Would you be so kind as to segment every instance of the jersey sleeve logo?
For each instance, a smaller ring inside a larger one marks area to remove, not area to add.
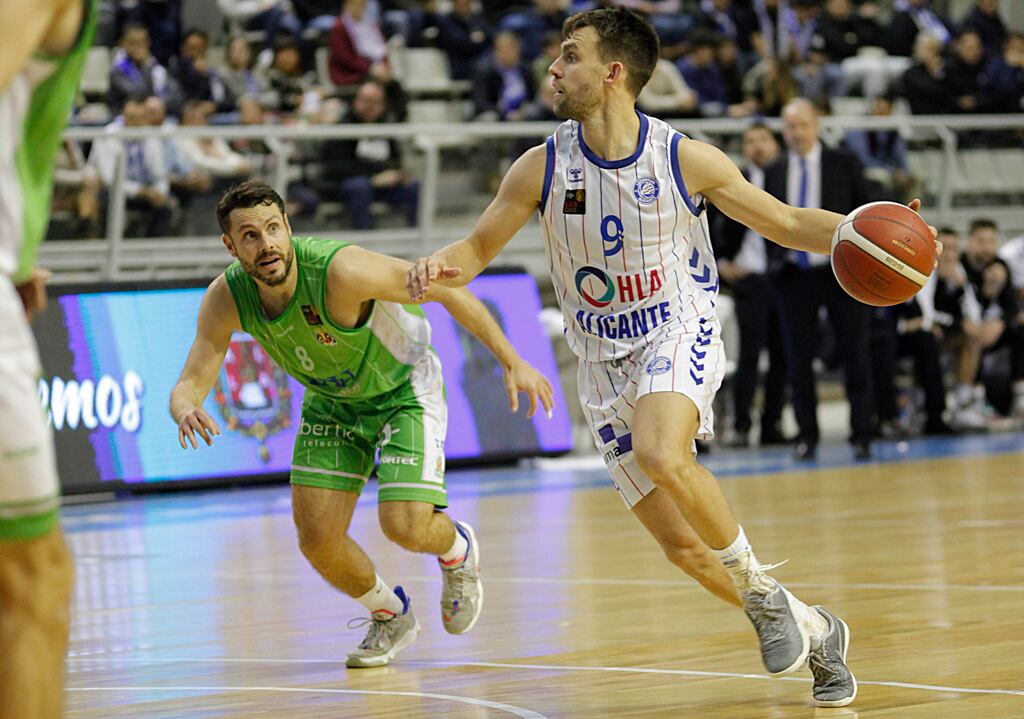
[[[633,187],[633,194],[638,203],[642,205],[649,205],[655,202],[659,196],[660,188],[658,181],[654,178],[649,176],[645,176],[636,180]]]

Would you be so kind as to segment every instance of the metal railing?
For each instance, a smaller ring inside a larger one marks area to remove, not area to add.
[[[288,185],[291,142],[334,139],[389,138],[410,143],[422,156],[421,192],[417,228],[356,232],[320,232],[324,237],[344,237],[398,256],[418,256],[459,237],[471,227],[476,217],[463,217],[461,222],[439,222],[438,209],[442,151],[456,143],[470,146],[491,140],[535,138],[539,141],[550,133],[555,125],[545,122],[521,123],[405,124],[349,125],[224,126],[159,128],[68,128],[64,137],[81,142],[112,138],[122,142],[149,138],[180,137],[264,140],[275,159],[273,177],[268,179],[283,196]],[[105,240],[53,240],[43,244],[39,263],[55,272],[58,279],[73,281],[212,276],[227,264],[224,250],[212,236],[143,239],[125,238],[125,153],[121,151],[113,183],[107,188],[108,206]],[[927,208],[927,217],[934,225],[955,223],[954,197],[959,132],[991,130],[1024,130],[1024,114],[963,116],[823,117],[821,130],[827,142],[836,142],[849,130],[896,129],[907,139],[937,139],[942,154],[941,177],[931,179],[937,187],[937,204]],[[672,125],[693,138],[716,143],[742,133],[751,121],[740,119],[673,120]],[[538,228],[533,223],[511,245],[506,258],[541,273],[547,268]],[[767,125],[779,131],[781,120],[768,118]],[[1014,216],[1024,215],[1023,207],[1006,208]],[[1024,229],[1024,216],[1018,226]]]

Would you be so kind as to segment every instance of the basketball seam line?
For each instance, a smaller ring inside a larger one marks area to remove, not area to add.
[[[886,266],[919,285],[924,286],[928,280],[928,276],[911,267],[903,261],[893,256],[877,245],[854,231],[850,236],[841,237],[840,241],[848,241]],[[892,265],[887,258],[899,264],[899,266]]]

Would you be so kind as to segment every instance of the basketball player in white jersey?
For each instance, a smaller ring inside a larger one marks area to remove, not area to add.
[[[857,686],[845,663],[850,631],[842,620],[821,608],[804,605],[767,573],[773,565],[760,565],[713,476],[695,461],[694,440],[713,436],[712,399],[722,380],[725,363],[715,309],[718,283],[703,204],[706,200],[765,237],[789,248],[825,254],[842,216],[822,210],[790,208],[747,182],[734,164],[716,147],[685,138],[663,122],[636,112],[634,102],[658,61],[658,37],[640,15],[616,6],[578,14],[565,21],[560,57],[550,66],[557,115],[568,118],[543,145],[526,152],[509,170],[495,198],[469,236],[418,261],[408,274],[409,295],[419,299],[431,281],[453,286],[467,283],[489,263],[535,211],[541,214],[554,285],[562,308],[569,345],[578,356],[581,402],[620,496],[676,563],[726,600],[738,596],[759,637],[763,664],[772,675],[785,675],[808,663],[814,676],[813,695],[818,706],[843,706],[853,701]],[[720,590],[725,570],[736,592]]]
[[[72,561],[58,523],[59,490],[51,434],[38,400],[39,357],[26,317],[45,305],[44,272],[35,269],[35,255],[46,231],[51,196],[54,158],[70,113],[87,50],[91,44],[96,22],[95,0],[0,0],[0,27],[7,28],[0,44],[0,719],[58,719],[63,705],[63,664],[68,638]]]

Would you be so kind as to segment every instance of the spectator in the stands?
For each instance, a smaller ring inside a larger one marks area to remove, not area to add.
[[[222,14],[236,25],[247,31],[264,33],[264,46],[270,48],[281,34],[301,37],[302,26],[297,17],[292,13],[288,0],[217,0],[217,4]]]
[[[520,120],[527,105],[535,95],[533,76],[528,67],[522,61],[519,38],[511,32],[499,32],[495,38],[492,56],[481,62],[475,74],[473,86],[474,117],[479,120]]]
[[[172,200],[161,141],[155,138],[122,141],[112,138],[104,138],[94,142],[88,161],[97,169],[105,188],[112,187],[122,151],[126,158],[123,187],[128,209],[138,210],[143,232],[148,237],[161,236],[171,231],[174,217]],[[143,98],[130,98],[123,103],[123,113],[107,127],[111,131],[124,127],[143,127],[149,124]]]
[[[326,35],[334,24],[341,9],[341,0],[291,0],[293,11],[306,32],[314,33],[318,36]]]
[[[906,56],[915,55],[917,37],[921,35],[934,37],[942,47],[951,40],[950,23],[933,10],[929,0],[896,0],[894,7],[896,11],[887,29],[889,41],[888,48],[891,55]]]
[[[700,9],[696,14],[694,20],[694,28],[704,28],[733,41],[739,50],[744,63],[753,61],[753,48],[751,40],[753,33],[757,30],[756,19],[752,13],[734,0],[701,0]]]
[[[177,112],[182,101],[181,90],[177,82],[159,62],[151,55],[149,34],[146,28],[140,25],[126,25],[122,34],[119,47],[115,53],[110,67],[108,101],[114,112],[120,112],[123,104],[130,97],[142,98],[153,95],[163,98],[171,112]]]
[[[721,73],[716,61],[716,53],[719,42],[718,36],[710,31],[701,29],[693,32],[688,39],[690,49],[684,58],[677,61],[677,66],[687,85],[697,93],[700,113],[705,116],[718,117],[726,113],[727,99]]]
[[[533,0],[533,6],[522,12],[508,14],[501,21],[498,27],[499,31],[513,33],[519,38],[521,46],[521,55],[525,62],[529,63],[541,53],[545,37],[551,32],[561,33],[562,26],[568,15],[561,0]]]
[[[244,156],[232,150],[225,139],[218,137],[203,138],[191,137],[178,137],[175,141],[179,149],[195,169],[204,171],[214,178],[236,179],[248,175],[250,167]],[[210,114],[208,104],[203,102],[189,101],[184,104],[182,110],[181,125],[185,127],[208,127]]]
[[[987,60],[993,60],[1001,56],[1008,33],[1006,26],[999,14],[999,0],[976,0],[975,5],[962,21],[959,28],[960,32],[972,31],[977,33],[982,43]]]
[[[471,77],[474,64],[486,53],[490,46],[490,34],[488,26],[482,15],[474,11],[473,0],[453,0],[451,12],[438,18],[438,30],[437,45],[447,53],[453,79],[466,80]]]
[[[252,47],[244,36],[233,36],[227,44],[225,58],[225,65],[220,74],[225,85],[235,98],[239,98],[238,104],[241,108],[241,98],[247,96],[255,99],[268,109],[277,106],[277,97],[271,86],[266,68],[254,62]]]
[[[981,41],[976,32],[962,32],[954,43],[952,55],[946,66],[945,88],[952,97],[958,110],[965,113],[986,112],[991,99],[982,94],[981,78],[985,63]]]
[[[857,55],[860,49],[866,47],[884,48],[887,43],[884,30],[874,18],[854,13],[851,0],[826,0],[824,13],[819,17],[814,45],[832,63],[841,63],[842,71],[848,89],[860,88],[865,96],[871,97],[888,92],[890,58],[871,55]]]
[[[983,92],[992,99],[991,112],[1024,112],[1024,34],[1015,32],[1008,36],[1005,43],[1002,56],[989,62],[983,72],[981,81]]]
[[[686,83],[675,64],[666,59],[659,59],[650,78],[637,99],[637,106],[646,113],[661,117],[691,117],[697,114],[698,104],[698,96]]]
[[[693,28],[693,19],[691,13],[684,11],[682,0],[618,0],[613,4],[629,7],[646,15],[657,33],[663,48],[663,57],[671,59],[677,58],[685,45],[686,37]]]
[[[322,175],[321,188],[325,195],[340,199],[348,208],[355,229],[364,230],[373,229],[374,223],[371,208],[373,201],[382,201],[401,211],[410,227],[415,225],[418,202],[419,183],[403,170],[400,148],[393,138],[371,138],[331,140],[322,143]],[[349,113],[341,121],[353,124],[373,124],[385,121],[387,114],[385,90],[378,82],[368,81],[360,85]]]
[[[196,167],[180,148],[179,139],[173,134],[173,128],[179,125],[174,118],[168,118],[165,103],[158,97],[152,96],[144,100],[147,124],[154,127],[159,127],[171,130],[160,137],[164,163],[170,189],[180,207],[187,208],[194,197],[210,192],[213,185],[213,178],[207,171]]]
[[[768,116],[778,116],[789,101],[799,96],[799,88],[788,62],[780,59],[769,57],[758,62],[744,77],[743,87],[744,97],[756,108],[755,112]]]
[[[70,237],[92,239],[99,237],[100,231],[99,224],[101,211],[100,194],[102,184],[96,168],[87,164],[80,145],[74,140],[64,140],[54,160],[54,180],[51,207],[52,212],[66,211],[73,215],[69,229]]]
[[[140,25],[146,28],[150,38],[152,54],[161,65],[167,66],[172,58],[179,50],[181,35],[182,0],[116,0],[115,27],[119,32],[115,32],[114,40],[130,25]],[[101,42],[99,37],[96,44],[114,44],[110,42]]]
[[[172,60],[171,69],[181,88],[185,100],[196,100],[209,102],[219,112],[232,112],[235,108],[235,96],[226,85],[216,69],[210,66],[208,57],[209,37],[206,32],[198,29],[190,29],[185,33],[182,41],[180,55]]]
[[[933,35],[921,33],[915,42],[914,53],[914,63],[903,75],[901,80],[903,93],[910,106],[912,114],[947,114],[955,111],[956,106],[946,84],[946,64],[942,54],[942,42]]]
[[[356,85],[366,79],[372,79],[382,83],[388,82],[393,78],[388,62],[386,39],[380,26],[375,17],[367,11],[367,0],[345,0],[342,13],[329,32],[329,66],[330,78],[334,84],[342,87]]]
[[[906,144],[901,133],[895,129],[875,129],[871,130],[852,130],[847,133],[844,139],[845,146],[856,155],[865,169],[865,173],[874,190],[873,194],[878,197],[899,202],[909,201],[915,181],[909,170]],[[893,109],[893,97],[889,95],[881,95],[873,99],[871,109],[871,117],[891,117]]]
[[[995,397],[989,392],[989,398],[997,411],[1004,415],[1012,413],[1024,420],[1024,326],[1019,322],[1021,311],[1009,266],[998,254],[1000,237],[997,224],[990,219],[979,218],[971,221],[966,248],[960,259],[967,278],[981,307],[981,320],[975,338],[980,344],[981,354],[977,383],[984,383],[985,355],[1003,348],[1009,349],[1012,390]]]
[[[729,115],[735,117],[746,116],[756,111],[757,105],[745,98],[743,90],[743,83],[746,70],[736,42],[730,38],[722,37],[716,50],[716,61],[721,75],[726,102],[730,109]]]
[[[559,56],[561,52],[561,43],[562,41],[560,33],[549,33],[544,41],[542,52],[531,64],[531,70],[535,86],[539,87],[551,81],[549,70],[550,66]]]
[[[303,66],[303,58],[298,42],[289,36],[283,36],[275,40],[272,64],[268,74],[271,87],[277,94],[278,102],[276,109],[285,114],[309,115],[316,112],[319,107],[323,91],[317,86],[316,72]]]

